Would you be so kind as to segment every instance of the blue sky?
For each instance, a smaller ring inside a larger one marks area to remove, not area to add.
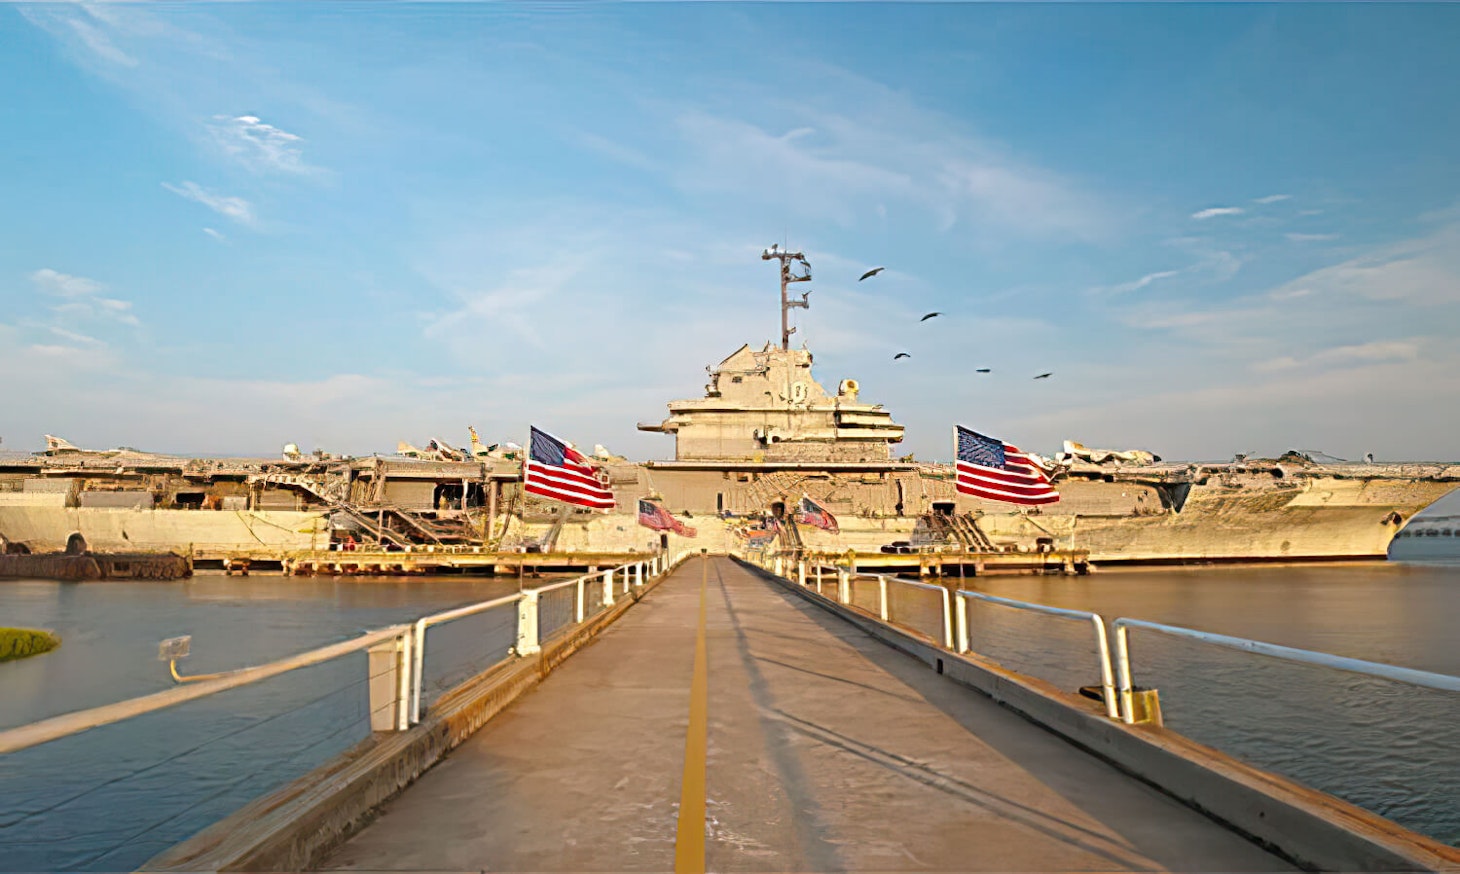
[[[490,440],[521,439],[530,423],[641,459],[670,456],[671,440],[633,428],[663,418],[666,400],[700,395],[705,365],[778,332],[776,272],[758,256],[773,241],[805,250],[814,268],[812,307],[795,315],[824,385],[851,376],[909,428],[903,452],[946,459],[954,421],[1048,453],[1063,439],[1195,460],[1309,447],[1343,457],[1460,458],[1460,162],[1459,6],[1368,4],[1207,5],[777,4],[496,5],[492,4],[50,4],[0,7],[0,377],[9,388],[0,427],[5,449],[38,447],[45,432],[96,448],[127,445],[177,452],[274,454],[284,442],[361,454],[436,437],[462,443],[469,423]]]

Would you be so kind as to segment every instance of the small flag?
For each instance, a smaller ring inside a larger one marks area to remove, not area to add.
[[[959,493],[990,500],[1029,505],[1053,503],[1060,499],[1046,472],[1016,447],[956,425],[956,488]]]
[[[681,536],[693,538],[697,533],[696,529],[685,525],[668,512],[662,505],[655,501],[648,499],[640,499],[638,505],[638,520],[640,524],[655,530],[666,530],[671,531]]]
[[[586,458],[562,441],[536,428],[531,426],[529,450],[524,465],[523,487],[526,492],[580,506],[611,511],[616,505],[612,492],[600,478],[598,469],[588,464]]]
[[[798,523],[810,525],[820,528],[834,534],[839,534],[839,526],[835,517],[828,511],[807,496],[802,497],[796,519]]]

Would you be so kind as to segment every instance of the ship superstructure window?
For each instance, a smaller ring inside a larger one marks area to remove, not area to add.
[[[743,378],[740,376],[733,376],[731,381],[738,384],[743,382]]]

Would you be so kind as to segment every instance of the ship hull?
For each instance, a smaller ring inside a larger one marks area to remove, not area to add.
[[[250,557],[273,561],[286,552],[311,549],[311,545],[328,543],[328,521],[321,513],[292,511],[238,511],[142,510],[13,505],[0,507],[0,534],[11,543],[25,544],[32,552],[62,551],[73,532],[82,534],[88,549],[99,552],[179,552],[203,561]]]

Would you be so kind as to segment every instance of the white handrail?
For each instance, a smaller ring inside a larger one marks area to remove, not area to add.
[[[967,605],[968,598],[1067,619],[1091,622],[1095,632],[1104,701],[1108,716],[1113,719],[1121,717],[1118,708],[1108,642],[1103,618],[1097,613],[1054,607],[963,590],[956,592],[959,599],[958,624],[958,653],[969,652]]]
[[[1132,699],[1133,682],[1127,629],[1138,628],[1224,647],[1285,660],[1351,672],[1444,691],[1460,692],[1460,677],[1453,676],[1302,649],[1135,619],[1118,618],[1114,622],[1119,673],[1122,720],[1128,724],[1134,721]]]
[[[411,714],[410,724],[420,723],[421,699],[425,653],[425,632],[429,626],[438,624],[511,604],[515,604],[522,600],[523,596],[520,592],[512,595],[451,610],[419,618],[415,623],[413,639],[412,671]]]
[[[880,611],[882,618],[891,622],[886,587],[889,582],[913,588],[939,592],[942,600],[942,615],[945,648],[952,650],[954,646],[954,634],[950,591],[948,587],[903,579],[892,575],[870,574],[881,581],[879,585]]]
[[[358,637],[261,665],[232,671],[212,679],[203,680],[152,694],[57,716],[0,732],[0,754],[9,753],[74,734],[246,685],[362,650],[384,641],[401,637],[409,632],[409,625],[394,625],[364,633]]]

